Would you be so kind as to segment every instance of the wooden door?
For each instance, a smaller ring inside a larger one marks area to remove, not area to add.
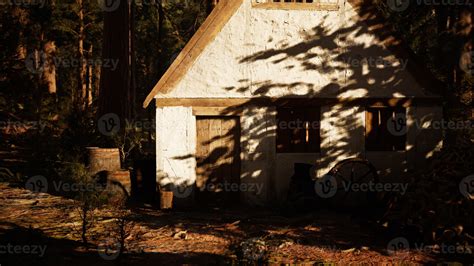
[[[196,173],[197,175],[196,184],[198,191],[197,199],[203,203],[213,205],[225,204],[238,202],[239,196],[239,189],[235,189],[240,185],[240,125],[238,117],[197,117],[197,141],[196,154],[197,166]]]

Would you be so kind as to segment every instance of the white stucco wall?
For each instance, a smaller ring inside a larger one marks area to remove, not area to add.
[[[253,7],[250,0],[245,0],[243,4],[224,27],[218,35],[204,50],[184,77],[171,93],[157,95],[158,98],[184,97],[189,98],[240,98],[264,96],[275,97],[292,96],[306,96],[344,98],[353,97],[388,97],[421,96],[429,95],[416,83],[411,74],[405,71],[406,61],[397,59],[390,51],[386,49],[360,18],[350,3],[340,0],[343,4],[339,11],[295,10],[271,10]],[[356,58],[364,58],[370,60],[386,60],[384,66],[373,63],[359,63]]]
[[[240,116],[241,133],[240,145],[241,155],[241,183],[250,184],[261,184],[264,188],[258,193],[254,191],[243,191],[241,195],[242,201],[251,205],[260,205],[282,203],[286,198],[291,175],[292,176],[294,163],[302,163],[315,164],[318,170],[316,175],[321,176],[325,174],[338,162],[351,157],[366,158],[376,167],[384,182],[400,181],[401,174],[411,169],[416,169],[423,166],[435,150],[441,148],[442,131],[428,128],[433,121],[441,121],[443,110],[439,107],[411,107],[407,109],[408,116],[407,151],[385,152],[374,152],[365,150],[365,108],[357,106],[321,106],[321,153],[291,154],[276,153],[276,110],[272,107],[262,107],[250,106],[245,109]],[[192,107],[162,107],[157,109],[157,180],[160,185],[176,184],[192,187],[196,179],[196,161],[194,157],[196,150],[196,118],[192,113]],[[188,200],[192,200],[192,194],[188,194]]]
[[[241,171],[241,183],[254,184],[263,184],[263,188],[260,193],[250,192],[241,193],[244,202],[254,205],[262,205],[268,202],[273,195],[275,188],[274,180],[275,168],[275,154],[274,150],[276,145],[275,133],[276,127],[276,113],[274,108],[250,106],[244,109],[240,120],[241,124],[241,150],[242,154]]]
[[[157,182],[160,186],[165,187],[176,185],[192,188],[196,181],[196,161],[195,157],[196,149],[196,116],[193,115],[191,107],[162,107],[156,109],[156,134]],[[264,205],[275,189],[273,184],[275,165],[275,144],[276,114],[274,109],[266,107],[248,106],[242,113],[240,120],[241,136],[240,140],[241,160],[241,184],[263,185],[261,189],[241,192],[242,201],[252,205]],[[193,193],[182,196],[177,200],[188,201],[192,200]]]
[[[161,186],[165,186],[169,184],[186,185],[193,185],[196,179],[196,161],[194,156],[196,149],[196,120],[192,113],[192,108],[179,107],[156,108],[156,127],[157,137],[156,141],[157,171],[157,181]]]

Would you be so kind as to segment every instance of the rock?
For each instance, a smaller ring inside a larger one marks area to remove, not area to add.
[[[357,248],[351,248],[349,249],[343,250],[342,253],[351,253],[357,250],[355,249]]]
[[[293,242],[287,241],[283,242],[285,243],[280,244],[278,248],[283,248],[293,245]]]
[[[176,233],[175,233],[173,237],[173,239],[177,240],[182,239],[186,240],[187,238],[187,231],[180,231]]]

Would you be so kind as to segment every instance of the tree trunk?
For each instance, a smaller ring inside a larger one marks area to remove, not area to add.
[[[135,9],[134,5],[134,1],[131,1],[129,9],[129,26],[130,24],[129,31],[129,54],[130,54],[129,58],[130,72],[129,70],[130,80],[130,89],[129,87],[130,95],[129,93],[130,112],[132,117],[135,117],[136,113],[136,83],[135,76],[136,78],[135,49],[135,45],[134,36],[135,30],[134,15]]]
[[[43,64],[42,81],[46,86],[50,94],[54,94],[57,92],[56,79],[56,68],[54,60],[54,56],[56,51],[56,47],[54,41],[48,41],[44,44],[43,49],[43,60],[44,60]]]
[[[94,84],[93,97],[94,99],[98,99],[99,97],[100,81],[101,73],[101,66],[99,65],[94,65],[95,70],[94,77]]]
[[[79,60],[78,79],[78,91],[77,91],[79,95],[77,105],[80,109],[84,109],[86,104],[87,91],[86,78],[87,71],[87,67],[85,63],[84,48],[84,9],[83,0],[76,0],[79,8],[78,15],[79,22],[78,37],[78,56]]]
[[[439,36],[440,47],[446,47],[440,53],[445,59],[440,63],[447,67],[447,82],[449,90],[445,95],[446,105],[444,116],[448,120],[452,119],[453,114],[459,114],[463,108],[457,95],[462,89],[462,82],[466,73],[464,71],[461,66],[461,60],[466,53],[471,53],[472,39],[472,8],[466,6],[464,7],[439,7],[440,11],[438,19],[438,29],[445,29],[445,33]],[[445,133],[444,146],[456,146],[459,132],[447,129]]]
[[[104,13],[103,42],[103,46],[102,57],[105,62],[117,62],[116,68],[110,67],[110,64],[103,64],[101,71],[98,116],[110,113],[117,114],[121,120],[130,119],[132,114],[130,101],[132,94],[130,87],[131,80],[130,73],[130,14],[128,1],[120,1],[119,7],[114,11]]]
[[[467,73],[466,69],[462,69],[461,62],[462,58],[467,55],[472,57],[473,21],[473,11],[466,7],[460,10],[458,15],[458,19],[455,25],[455,37],[457,41],[457,48],[459,49],[460,53],[458,57],[457,72],[456,87],[461,87],[461,83]]]
[[[28,50],[27,41],[26,43],[25,38],[23,30],[29,22],[28,18],[28,14],[26,10],[14,5],[13,7],[12,5],[12,11],[11,11],[13,16],[17,21],[18,22],[21,29],[18,33],[17,59],[20,60],[25,60],[27,56]]]
[[[88,64],[87,67],[87,96],[86,107],[88,107],[92,105],[93,99],[93,64]],[[93,45],[90,45],[88,53],[88,58],[91,59],[94,57],[92,55],[93,51]]]
[[[158,1],[158,12],[159,16],[158,27],[158,40],[161,45],[163,33],[163,25],[165,17],[164,10],[163,6],[162,1]]]

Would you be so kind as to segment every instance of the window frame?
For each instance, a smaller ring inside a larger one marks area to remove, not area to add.
[[[276,136],[275,148],[277,154],[315,154],[321,152],[321,109],[318,105],[317,107],[276,107]],[[302,121],[305,128],[299,128],[298,124],[298,120]],[[295,128],[288,128],[291,121],[295,121]],[[294,138],[297,134],[302,134],[298,137]],[[287,127],[283,128],[283,124]],[[302,143],[294,143],[297,141]],[[317,129],[312,127],[317,126]],[[290,112],[296,112],[293,114]],[[281,122],[287,122],[284,124]]]
[[[364,137],[365,141],[365,151],[370,152],[394,152],[407,151],[407,137],[408,135],[406,121],[407,123],[407,108],[403,107],[377,106],[370,106],[366,108],[364,113],[365,117]],[[398,115],[403,113],[405,121],[405,132],[403,135],[397,136],[389,132],[388,127],[388,120],[395,115]],[[373,118],[375,112],[378,113],[377,123],[379,124],[376,128],[373,126],[375,122]],[[385,111],[385,113],[381,112]]]

